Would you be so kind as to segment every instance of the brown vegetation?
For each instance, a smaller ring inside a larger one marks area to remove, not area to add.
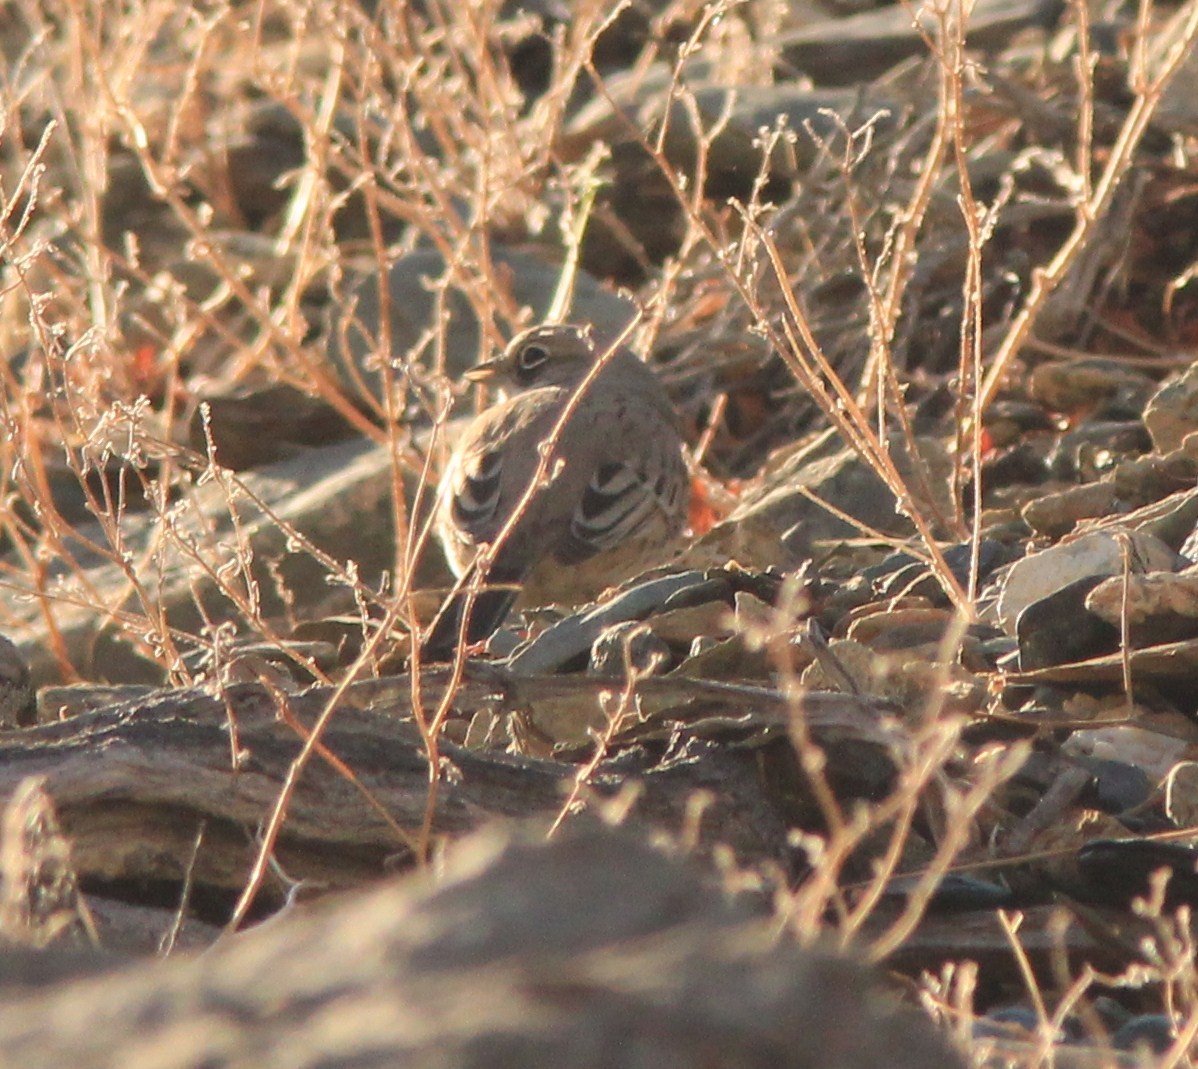
[[[1187,586],[1137,616],[1138,570],[1182,579],[1198,511],[1198,421],[1167,407],[1159,384],[1194,361],[1198,248],[1198,0],[1176,7],[1001,2],[931,5],[916,28],[910,8],[827,3],[823,22],[796,2],[447,4],[440,1],[79,4],[17,0],[0,9],[0,589],[0,627],[30,664],[40,723],[31,726],[23,666],[0,663],[0,787],[8,804],[3,925],[14,939],[106,939],[79,900],[161,905],[233,928],[285,901],[295,880],[323,892],[431,862],[439,846],[489,817],[525,816],[552,837],[586,810],[697,859],[771,908],[778,930],[888,966],[979,1065],[999,1042],[975,1027],[989,1008],[1022,1000],[1033,1014],[1008,1057],[1045,1065],[1067,1021],[1091,1043],[1085,1064],[1112,1065],[1116,1013],[1168,1015],[1160,1066],[1187,1065],[1198,1028],[1198,979],[1191,946],[1195,634]],[[411,634],[451,584],[429,536],[429,503],[458,417],[475,403],[460,374],[534,319],[581,319],[628,340],[660,373],[686,428],[696,493],[691,544],[626,616],[530,618],[537,643],[511,658],[460,656],[444,671],[407,662]],[[1044,622],[1009,565],[1088,538],[1103,543],[1109,584]],[[936,910],[947,876],[991,876],[1003,908],[970,897],[963,920]],[[1103,777],[1111,764],[1143,778],[1128,794]],[[100,693],[98,683],[167,688]]]

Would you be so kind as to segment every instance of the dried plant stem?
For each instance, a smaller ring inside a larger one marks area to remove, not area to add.
[[[1198,0],[1189,0],[1184,8],[1185,16],[1154,77],[1149,78],[1141,65],[1134,90],[1136,94],[1098,181],[1090,194],[1077,205],[1073,230],[1048,264],[1033,273],[1031,290],[991,359],[989,370],[981,386],[978,406],[983,413],[993,401],[1013,361],[1028,340],[1038,318],[1050,296],[1065,278],[1080,254],[1090,243],[1112,205],[1120,185],[1134,162],[1135,154],[1167,87],[1198,41]],[[1141,3],[1140,38],[1145,36],[1148,0]]]

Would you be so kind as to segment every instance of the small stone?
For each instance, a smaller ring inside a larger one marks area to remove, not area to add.
[[[1144,411],[1143,420],[1152,439],[1155,450],[1160,453],[1167,453],[1179,448],[1187,435],[1198,430],[1198,363],[1188,368],[1184,373],[1162,385],[1149,400]]]

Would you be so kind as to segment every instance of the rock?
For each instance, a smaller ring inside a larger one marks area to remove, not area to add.
[[[1089,482],[1103,477],[1122,461],[1133,459],[1150,450],[1152,444],[1137,414],[1134,420],[1111,421],[1089,420],[1061,436],[1048,459],[1049,474],[1057,479],[1072,482]]]
[[[903,60],[926,52],[925,33],[935,34],[934,5],[926,4],[919,7],[920,27],[914,26],[911,11],[900,6],[886,6],[845,18],[832,19],[783,34],[779,42],[785,61],[823,85],[844,85],[870,81]],[[971,11],[967,31],[967,44],[974,48],[997,48],[1024,27],[1031,25],[1049,26],[1057,21],[1063,6],[1056,0],[981,0]]]
[[[1082,523],[1083,530],[1088,527],[1098,531],[1128,529],[1154,537],[1179,553],[1184,558],[1189,559],[1185,551],[1186,545],[1198,525],[1198,492],[1188,479],[1189,487],[1159,496],[1149,495],[1149,500],[1130,513],[1092,524]],[[1115,481],[1121,498],[1127,501],[1131,490],[1131,471],[1126,479],[1117,471]],[[1158,484],[1153,486],[1153,490],[1162,489]]]
[[[1185,827],[1193,825],[1198,818],[1198,763],[1193,760],[1178,760],[1168,770],[1165,798],[1165,815],[1177,827]]]
[[[1087,575],[1074,580],[1033,601],[1018,616],[1015,627],[1019,646],[1019,665],[1023,672],[1085,660],[1112,651],[1119,637],[1119,630],[1085,610],[1085,598],[1101,580],[1099,576]]]
[[[1074,731],[1062,745],[1062,752],[1076,760],[1086,759],[1096,763],[1110,764],[1117,761],[1135,769],[1155,789],[1163,786],[1187,756],[1195,752],[1194,731],[1191,727],[1189,737],[1177,734],[1174,725],[1167,722],[1155,724],[1149,715],[1141,715],[1136,722]]]
[[[1153,1054],[1163,1055],[1170,1050],[1177,1039],[1176,1031],[1172,1018],[1165,1014],[1141,1014],[1135,1016],[1116,1030],[1111,1037],[1111,1045],[1120,1050],[1147,1051]]]
[[[567,159],[583,159],[596,143],[610,146],[610,156],[583,246],[583,262],[592,273],[627,284],[641,283],[667,257],[678,251],[686,233],[687,219],[672,185],[662,176],[660,164],[630,132],[638,129],[651,143],[662,133],[661,154],[678,176],[696,182],[701,138],[704,142],[703,195],[715,202],[757,199],[773,203],[785,202],[794,181],[823,151],[819,138],[835,153],[842,150],[844,129],[854,130],[871,121],[881,137],[895,130],[901,105],[878,94],[846,90],[811,90],[788,80],[772,85],[726,84],[707,62],[684,63],[680,74],[673,63],[659,62],[645,71],[636,68],[606,80],[605,91],[570,120],[560,149]],[[767,159],[761,131],[783,126],[788,133],[770,145]]]
[[[145,653],[146,613],[152,611],[179,633],[198,635],[214,622],[238,618],[239,610],[214,580],[219,575],[235,585],[246,578],[230,579],[229,566],[242,553],[253,557],[250,569],[264,615],[285,612],[277,591],[280,578],[295,601],[287,608],[303,614],[303,606],[319,605],[331,592],[326,564],[295,543],[291,529],[336,560],[356,562],[363,578],[376,577],[394,564],[391,496],[395,471],[388,451],[361,440],[316,449],[240,477],[254,498],[212,479],[183,490],[188,507],[171,510],[166,521],[150,512],[126,515],[121,522],[122,551],[141,561],[160,543],[188,544],[187,552],[170,552],[168,562],[141,591],[153,604],[144,604],[130,584],[127,571],[88,547],[107,544],[103,532],[91,525],[80,528],[80,539],[67,540],[74,558],[70,569],[60,562],[46,578],[45,590],[59,595],[53,606],[54,642],[49,632],[43,604],[36,600],[14,602],[12,625],[36,685],[61,679],[60,652],[86,680],[129,683],[159,683],[165,668]],[[131,615],[123,627],[121,611],[127,604]]]
[[[164,258],[176,256],[179,249],[185,245],[190,235],[162,198],[154,195],[139,160],[131,153],[117,150],[109,157],[107,181],[100,204],[101,239],[107,248],[122,249],[131,237],[137,240],[143,263],[160,264]]]
[[[300,171],[311,162],[309,135],[292,107],[272,99],[251,103],[243,116],[234,109],[218,123],[229,128],[223,135],[222,170],[210,176],[210,182],[219,183],[248,227],[264,231],[273,229],[293,201]],[[332,220],[339,240],[370,239],[373,215],[360,191],[349,191],[350,182],[341,166],[331,165],[324,174],[332,190],[343,198]],[[333,112],[330,132],[334,141],[359,147],[366,132],[366,154],[376,152],[389,119],[375,110],[340,106]],[[402,221],[383,211],[377,215],[384,242],[394,241],[404,229]],[[328,59],[309,42],[307,56],[289,55],[284,62],[293,67],[297,61],[315,63],[321,70]],[[436,140],[425,128],[414,133],[419,149],[435,158],[440,152]],[[286,45],[294,50],[298,42]]]
[[[588,673],[601,678],[624,679],[634,673],[639,676],[660,673],[670,665],[670,650],[668,644],[642,623],[629,621],[610,628],[603,633],[592,648]]]
[[[1149,803],[1153,796],[1153,791],[1147,776],[1143,770],[1127,762],[1111,760],[1087,762],[1083,764],[1093,775],[1092,787],[1082,799],[1104,813],[1117,814],[1130,814],[1134,820],[1136,810]]]
[[[1146,575],[1114,576],[1101,582],[1091,591],[1086,600],[1086,610],[1117,627],[1126,619],[1134,645],[1154,644],[1192,636],[1198,633],[1198,568],[1191,567],[1180,573],[1160,572]]]
[[[1113,533],[1096,531],[1028,556],[1012,565],[1003,582],[998,604],[999,621],[1009,634],[1014,634],[1018,617],[1032,604],[1081,579],[1120,575],[1124,568],[1123,547]],[[1177,558],[1173,550],[1158,539],[1144,532],[1128,533],[1131,552],[1131,570],[1136,571],[1172,571]]]
[[[878,475],[851,448],[815,458],[805,447],[771,460],[771,467],[755,488],[746,492],[737,508],[680,558],[685,562],[701,566],[731,559],[748,568],[792,568],[812,554],[819,543],[859,537],[863,530],[820,505],[822,501],[868,528],[888,534],[909,536],[914,528]],[[891,439],[891,458],[919,501],[918,507],[931,514],[951,515],[951,458],[940,442],[932,439],[919,439],[921,477],[917,476],[901,436]]]
[[[1135,897],[1149,898],[1151,894],[1150,877],[1159,870],[1166,869],[1170,875],[1164,902],[1171,909],[1183,904],[1193,907],[1198,901],[1198,848],[1186,844],[1127,838],[1118,840],[1095,839],[1085,844],[1078,852],[1077,863],[1080,882],[1072,891],[1089,901],[1126,905]]]
[[[586,654],[605,633],[624,624],[641,621],[658,613],[677,609],[681,605],[692,608],[699,604],[718,604],[720,613],[726,613],[736,588],[736,575],[711,575],[692,570],[639,579],[626,584],[617,592],[558,621],[516,650],[508,662],[508,668],[514,675],[531,675],[555,672]]]
[[[274,1069],[342,1065],[606,1069],[707,1064],[767,1069],[921,1069],[964,1065],[917,1012],[900,1008],[876,988],[863,968],[843,958],[804,950],[778,935],[778,925],[730,905],[686,868],[626,834],[597,830],[522,841],[496,832],[478,836],[452,854],[435,884],[427,878],[398,883],[326,907],[283,917],[219,944],[202,957],[172,959],[44,989],[0,1008],[0,1050],[22,1069],[195,1067]]]
[[[444,341],[445,373],[456,379],[483,356],[483,339],[479,329],[478,306],[468,295],[472,280],[464,271],[454,274],[448,287],[443,308],[436,287],[447,269],[441,252],[424,247],[401,257],[387,273],[389,353],[398,377],[406,372],[411,360],[432,371],[435,329],[438,315],[445,314]],[[349,383],[362,382],[376,398],[380,397],[379,347],[383,336],[378,275],[368,273],[349,285],[346,297],[331,308],[328,334],[331,353]],[[534,321],[542,319],[549,311],[563,266],[535,253],[496,244],[490,246],[492,269],[503,280],[517,308],[531,307]],[[567,319],[593,325],[601,336],[617,337],[637,316],[634,304],[611,292],[583,271],[575,279],[573,301]]]
[[[1184,447],[1165,455],[1153,454],[1120,460],[1114,468],[1113,478],[1119,497],[1134,507],[1138,508],[1183,492],[1194,493],[1193,488],[1198,480],[1198,454],[1198,438],[1194,438],[1194,455]]]
[[[201,455],[207,455],[209,440],[214,448],[216,463],[235,472],[262,466],[301,454],[313,447],[338,442],[357,436],[358,432],[331,404],[285,383],[277,383],[258,389],[203,398],[206,410],[197,409],[188,428],[189,445]]]
[[[1190,47],[1188,55],[1184,57],[1173,79],[1165,87],[1153,116],[1153,125],[1175,136],[1198,136],[1198,52]],[[1150,49],[1149,76],[1157,77],[1171,47],[1175,46],[1179,37],[1185,30],[1185,24],[1190,13],[1185,9],[1179,9],[1162,32],[1154,38]]]
[[[984,414],[983,425],[992,445],[1000,449],[1016,445],[1030,435],[1037,434],[1042,435],[1055,432],[1059,428],[1042,405],[1023,401],[999,399]]]
[[[949,605],[949,600],[927,561],[905,551],[895,551],[877,564],[862,569],[860,575],[869,582],[874,596],[879,599],[901,596],[908,597],[919,596],[938,606]],[[998,567],[1013,560],[1010,549],[992,538],[983,538],[978,546],[977,578],[980,586]],[[969,585],[973,547],[966,543],[945,547],[941,552],[945,563],[962,589]]]
[[[1148,401],[1143,414],[1143,420],[1151,437],[1156,453],[1167,453],[1179,448],[1186,436],[1198,430],[1198,364],[1194,364],[1179,376],[1164,383]]]
[[[1080,485],[1049,493],[1029,503],[1022,511],[1022,517],[1035,532],[1052,537],[1060,537],[1070,532],[1080,520],[1111,515],[1120,510],[1116,489],[1110,480]]]
[[[983,492],[987,503],[992,504],[999,500],[1008,500],[1012,494],[1002,492],[1013,490],[1022,496],[1031,492],[1030,488],[1039,486],[1048,481],[1049,474],[1045,447],[1042,442],[1026,441],[1000,449],[984,458],[982,464],[982,478]]]
[[[626,142],[629,122],[652,138],[665,122],[664,156],[671,166],[682,174],[694,174],[701,139],[717,128],[707,149],[705,193],[709,196],[748,198],[764,164],[759,131],[777,126],[780,119],[795,136],[793,144],[779,144],[768,161],[767,171],[778,178],[793,179],[822,152],[816,137],[833,143],[844,128],[853,129],[875,118],[882,134],[894,131],[900,105],[875,93],[863,95],[856,90],[810,89],[789,81],[772,85],[720,84],[707,64],[686,64],[680,81],[674,65],[662,62],[645,72],[636,69],[609,79],[604,93],[572,118],[564,137],[564,152],[581,157],[594,141]],[[703,130],[695,131],[691,107],[683,98],[693,98]]]
[[[1039,365],[1030,376],[1028,390],[1032,397],[1054,411],[1068,413],[1083,411],[1092,412],[1108,422],[1138,416],[1154,387],[1153,380],[1144,373],[1115,360],[1099,358],[1082,358],[1061,362],[1050,362]]]

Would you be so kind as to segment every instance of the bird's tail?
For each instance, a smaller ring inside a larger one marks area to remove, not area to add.
[[[499,628],[508,614],[520,590],[514,581],[502,583],[492,574],[487,585],[476,592],[471,602],[467,592],[473,577],[472,569],[467,574],[454,593],[444,602],[427,630],[421,649],[422,661],[429,663],[445,663],[453,660],[463,633],[463,615],[470,601],[469,616],[464,630],[465,644],[470,645],[488,638]]]

